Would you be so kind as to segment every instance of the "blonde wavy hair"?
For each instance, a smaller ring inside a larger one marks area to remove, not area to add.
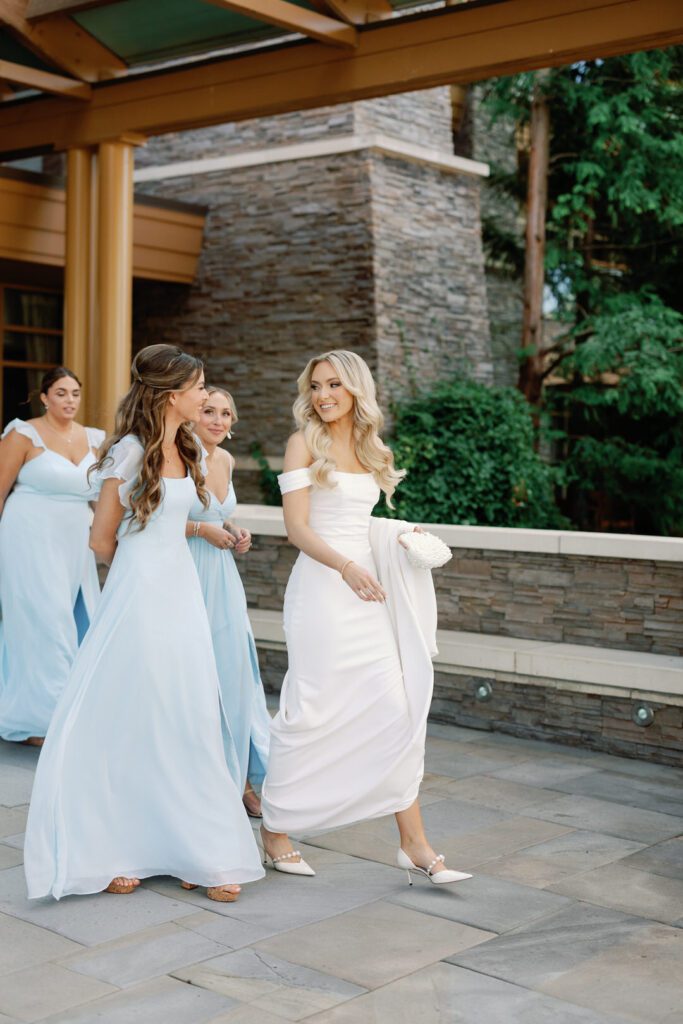
[[[335,486],[330,479],[330,474],[337,466],[329,454],[332,441],[327,425],[320,418],[313,405],[311,383],[315,366],[328,361],[344,387],[353,397],[353,441],[358,460],[374,477],[379,487],[386,495],[387,504],[393,508],[391,500],[393,493],[407,471],[395,469],[393,454],[378,434],[385,421],[377,402],[375,384],[367,363],[356,353],[346,350],[334,350],[312,357],[297,381],[299,394],[293,406],[294,418],[305,439],[308,449],[314,460],[310,468],[314,485],[327,488]]]
[[[131,523],[143,530],[162,501],[164,487],[162,482],[164,419],[170,393],[185,390],[197,381],[203,369],[203,363],[174,345],[156,344],[142,349],[134,358],[131,369],[132,381],[131,387],[118,406],[113,434],[108,437],[100,450],[100,457],[88,472],[97,472],[113,460],[109,450],[126,435],[136,435],[144,449],[139,484],[130,497]],[[196,487],[198,495],[204,507],[208,507],[209,497],[201,468],[201,453],[189,424],[181,424],[176,435],[176,445],[181,458]]]

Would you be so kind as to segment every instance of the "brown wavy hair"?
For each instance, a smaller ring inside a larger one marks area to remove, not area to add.
[[[195,383],[203,370],[203,363],[197,358],[184,352],[178,347],[166,344],[155,344],[142,349],[134,358],[131,369],[132,382],[131,387],[118,406],[113,434],[106,439],[97,462],[91,468],[91,472],[99,472],[112,458],[109,453],[113,445],[129,434],[137,437],[144,449],[139,485],[130,496],[131,521],[142,531],[161,502],[163,495],[162,483],[164,419],[170,393],[184,390]],[[208,508],[209,500],[201,467],[201,452],[189,424],[181,424],[176,435],[176,447],[194,483],[203,506]]]

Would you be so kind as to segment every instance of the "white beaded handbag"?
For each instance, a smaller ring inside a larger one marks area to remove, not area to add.
[[[409,561],[416,568],[431,570],[438,568],[446,564],[452,557],[452,553],[449,547],[437,536],[428,532],[422,532],[408,531],[400,535],[399,541],[405,549]]]

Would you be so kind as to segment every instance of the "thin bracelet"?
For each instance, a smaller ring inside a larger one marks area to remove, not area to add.
[[[199,532],[201,525],[201,523],[202,522],[198,521],[194,523],[193,528],[193,537],[195,538],[199,537]]]
[[[344,579],[344,572],[348,565],[352,564],[353,560],[352,559],[348,559],[343,565],[340,571],[341,578]]]

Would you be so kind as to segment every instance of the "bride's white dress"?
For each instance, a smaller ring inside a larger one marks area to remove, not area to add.
[[[290,576],[284,601],[284,621],[289,663],[280,698],[280,709],[272,724],[270,759],[262,794],[264,823],[270,831],[308,834],[407,809],[417,797],[424,766],[424,721],[416,722],[411,717],[399,653],[386,604],[361,601],[336,571],[300,553]],[[309,524],[328,544],[377,576],[369,535],[371,512],[380,495],[373,474],[356,474],[333,472],[334,489],[311,489]],[[282,493],[311,486],[308,469],[284,473],[279,477]],[[425,688],[431,687],[431,678],[425,679]]]

